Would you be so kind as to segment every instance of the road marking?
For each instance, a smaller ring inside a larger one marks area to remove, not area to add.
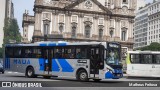
[[[11,73],[20,74],[24,74],[22,73],[16,72],[12,72],[8,71],[10,72],[5,72],[11,74]]]

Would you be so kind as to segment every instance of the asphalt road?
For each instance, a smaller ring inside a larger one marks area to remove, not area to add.
[[[7,72],[4,74],[0,74],[0,81],[6,82],[9,81],[15,82],[17,81],[21,83],[28,82],[33,82],[42,83],[43,88],[32,88],[32,90],[50,90],[50,89],[55,90],[88,90],[102,90],[106,89],[113,90],[137,90],[151,90],[153,88],[153,90],[159,90],[160,88],[160,79],[154,78],[125,78],[125,77],[121,79],[107,80],[103,80],[100,82],[95,82],[91,80],[92,81],[86,82],[80,82],[76,80],[75,79],[75,78],[64,77],[60,77],[56,78],[55,77],[50,79],[44,79],[43,77],[31,78],[27,78],[23,75],[25,74],[14,72]],[[150,82],[154,84],[155,83],[159,84],[158,85],[158,87],[133,87],[129,86],[129,83],[150,83]],[[0,88],[0,90],[21,90],[22,88],[15,88],[16,87],[12,88]],[[27,90],[30,88],[23,88],[23,89],[23,90]]]

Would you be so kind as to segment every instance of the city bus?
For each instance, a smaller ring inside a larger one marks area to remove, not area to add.
[[[154,51],[128,51],[127,58],[126,57],[127,65],[127,76],[138,77],[160,77],[160,52]]]
[[[62,76],[69,77],[76,77],[77,80],[82,81],[89,81],[87,80],[92,79],[95,81],[99,81],[102,79],[118,79],[123,77],[122,68],[122,64],[120,63],[119,62],[121,58],[121,46],[119,43],[113,42],[73,42],[75,43],[60,41],[58,42],[40,42],[29,44],[9,44],[5,45],[5,51],[4,66],[5,70],[12,71],[20,72],[21,73],[25,73],[26,77],[31,78],[38,76],[42,76],[45,78],[49,78],[53,76],[57,77],[59,76],[64,77]]]

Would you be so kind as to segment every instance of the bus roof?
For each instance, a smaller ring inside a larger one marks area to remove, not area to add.
[[[160,51],[128,51],[128,53],[137,54],[160,54]]]
[[[48,41],[47,42],[41,41],[43,42],[39,42],[27,44],[8,44],[4,45],[7,47],[11,47],[24,46],[61,46],[74,45],[90,45],[103,44],[107,42],[73,42],[75,43],[71,42],[67,42],[63,41],[54,42]]]

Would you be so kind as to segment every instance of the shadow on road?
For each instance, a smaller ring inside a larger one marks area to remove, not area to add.
[[[131,77],[125,77],[128,79],[141,80],[160,80],[160,76],[159,78],[157,77],[133,77],[129,76]]]

